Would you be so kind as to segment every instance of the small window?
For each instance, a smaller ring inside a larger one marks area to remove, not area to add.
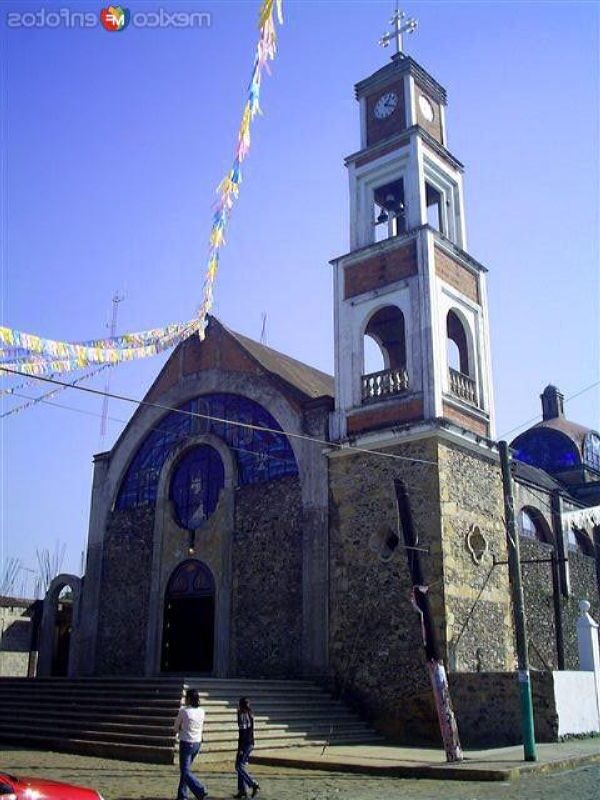
[[[585,556],[594,557],[594,546],[584,530],[578,529],[570,528],[568,532],[568,550]]]
[[[548,526],[540,512],[532,508],[525,508],[521,510],[520,519],[520,534],[525,538],[535,540],[544,543],[551,543],[552,539]]]
[[[600,436],[594,432],[590,432],[585,436],[583,450],[583,459],[585,466],[600,472]]]
[[[443,196],[441,192],[431,185],[427,181],[425,185],[426,191],[427,219],[429,226],[441,233],[445,234]]]
[[[458,316],[454,311],[450,311],[447,316],[447,346],[448,366],[456,371],[461,373],[466,376],[470,375],[469,357],[468,348],[467,336],[464,325]]]

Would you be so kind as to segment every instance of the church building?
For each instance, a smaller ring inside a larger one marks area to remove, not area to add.
[[[67,671],[70,676],[181,675],[246,678],[311,679],[342,694],[382,732],[412,744],[436,738],[419,615],[413,605],[408,551],[399,527],[395,480],[406,487],[436,632],[448,673],[459,723],[468,738],[485,744],[506,721],[508,682],[515,668],[515,636],[508,568],[503,488],[495,430],[486,268],[469,254],[462,164],[448,147],[445,89],[425,68],[399,50],[385,66],[355,85],[361,146],[346,158],[350,200],[350,250],[332,259],[335,375],[330,376],[233,331],[212,316],[203,341],[195,334],[176,348],[112,449],[95,457],[85,577],[59,576],[45,601],[39,674],[52,673],[54,610],[63,586],[73,591],[73,620]],[[575,624],[578,600],[590,600],[592,617],[600,618],[600,436],[565,419],[560,391],[551,385],[543,393],[543,420],[513,442],[513,480],[521,543],[531,665],[539,671],[576,668]],[[369,373],[364,350],[376,343],[384,369]],[[480,718],[483,702],[490,708],[485,730]]]

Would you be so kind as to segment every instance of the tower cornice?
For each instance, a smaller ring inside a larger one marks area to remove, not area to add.
[[[459,261],[464,267],[475,274],[480,272],[487,273],[488,269],[465,251],[460,248],[438,232],[426,224],[413,229],[400,236],[387,239],[361,248],[355,249],[329,260],[330,265],[334,266],[340,263],[345,265],[363,261],[371,256],[392,252],[416,239],[421,230],[430,230],[434,236],[437,246]]]
[[[359,99],[369,93],[408,73],[412,75],[417,83],[430,94],[432,98],[443,105],[447,105],[447,92],[425,69],[409,56],[401,54],[393,57],[390,63],[377,71],[367,78],[355,84],[355,97]]]
[[[399,133],[353,153],[346,157],[344,161],[345,167],[354,164],[360,167],[362,158],[365,164],[391,152],[397,151],[400,147],[408,145],[412,136],[419,136],[427,146],[459,172],[464,174],[464,165],[446,148],[441,144],[423,128],[419,125],[414,125]]]

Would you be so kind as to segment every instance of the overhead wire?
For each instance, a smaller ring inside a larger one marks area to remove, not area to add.
[[[330,441],[306,434],[247,423],[174,407],[159,403],[130,397],[89,387],[65,383],[56,379],[43,376],[35,376],[36,380],[98,396],[107,396],[112,399],[144,407],[154,408],[162,411],[171,412],[233,426],[279,435],[284,435],[288,437],[317,444],[325,448],[334,448],[340,451],[350,451],[379,456],[393,460],[426,464],[434,466],[438,466],[436,461],[407,456],[403,456],[393,453],[361,447],[343,442]],[[0,366],[0,370],[17,376],[23,376],[19,371]]]
[[[535,416],[506,431],[498,436],[498,440],[502,440],[507,436],[523,427],[539,420],[541,415],[537,413]],[[570,401],[578,397],[588,391],[600,385],[600,380],[591,384],[571,395],[564,400],[565,403]]]

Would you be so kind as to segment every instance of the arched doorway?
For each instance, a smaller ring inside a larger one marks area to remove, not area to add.
[[[81,578],[70,574],[60,574],[53,579],[44,598],[39,637],[39,654],[37,674],[41,676],[72,676],[77,674],[79,642],[78,638],[79,612],[81,589]]]
[[[210,569],[199,560],[189,559],[178,566],[169,579],[165,596],[161,669],[164,672],[209,673],[213,671],[214,650],[214,632],[215,598],[214,580]]]
[[[51,675],[63,677],[69,675],[69,661],[73,620],[73,592],[70,586],[64,586],[58,595],[55,619],[52,654]]]

